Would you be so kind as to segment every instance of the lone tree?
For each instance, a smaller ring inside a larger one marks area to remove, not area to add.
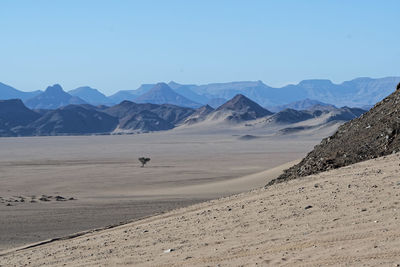
[[[150,161],[150,158],[142,157],[141,157],[137,159],[141,162],[142,166],[140,167],[144,167],[146,163]]]
[[[399,90],[400,88],[400,83],[398,84],[396,89]]]

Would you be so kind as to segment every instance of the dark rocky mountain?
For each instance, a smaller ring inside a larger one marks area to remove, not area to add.
[[[302,110],[286,109],[282,111],[276,113],[271,116],[266,120],[269,122],[273,122],[281,124],[287,124],[296,123],[323,116],[324,120],[320,123],[327,123],[335,121],[337,122],[348,121],[357,118],[367,111],[359,108],[352,108],[346,107],[338,108],[330,106],[325,106],[317,105],[310,108],[310,110]]]
[[[17,99],[11,100],[0,100],[0,136],[15,136],[16,134],[14,128],[21,126],[25,126],[34,121],[38,119],[41,115],[29,109],[25,106],[21,100]]]
[[[135,102],[140,103],[164,104],[170,104],[179,106],[195,108],[201,106],[200,104],[188,99],[185,97],[177,93],[173,90],[165,83],[158,83],[150,90],[139,97],[135,98]]]
[[[85,104],[86,102],[79,97],[73,96],[65,92],[60,85],[56,84],[55,85],[47,87],[47,89],[42,93],[36,96],[25,101],[26,106],[33,109],[56,109],[60,107],[65,106],[72,104]]]
[[[284,123],[282,124],[291,123],[295,123],[307,120],[321,115],[321,113],[315,112],[317,113],[306,111],[300,111],[292,109],[286,109],[284,110],[279,112],[272,115],[269,119],[271,121],[278,123]]]
[[[348,121],[359,117],[367,111],[360,108],[356,108],[342,107],[342,108],[331,111],[329,119],[328,118],[327,122],[334,121]]]
[[[377,104],[370,110],[361,116],[346,123],[339,127],[336,133],[329,137],[324,139],[298,164],[290,168],[277,178],[270,182],[268,185],[318,173],[321,172],[345,166],[366,160],[394,153],[400,151],[400,89],[396,91]]]
[[[253,101],[241,94],[238,94],[230,100],[216,109],[211,115],[215,118],[219,118],[223,117],[227,121],[233,121],[238,122],[257,119],[258,118],[264,117],[268,115],[272,115],[273,113],[263,108],[259,105]]]
[[[200,122],[200,121],[204,121],[210,113],[211,114],[214,110],[215,109],[208,105],[206,105],[199,108],[191,115],[184,120],[183,124],[188,125],[189,125]]]
[[[26,92],[20,91],[10,86],[0,82],[0,100],[20,99],[24,101],[25,100],[33,97],[41,93],[41,91]]]
[[[195,110],[191,108],[180,107],[175,105],[163,104],[164,105],[159,105],[156,107],[150,109],[151,111],[155,113],[161,118],[172,124],[176,125],[180,123],[189,116],[195,112]]]
[[[106,113],[112,116],[119,118],[120,122],[129,121],[131,122],[128,124],[120,124],[121,129],[132,130],[141,130],[141,128],[125,128],[133,125],[136,127],[142,127],[143,125],[139,123],[134,124],[131,120],[136,119],[146,118],[147,121],[146,126],[145,131],[165,130],[171,125],[175,126],[181,122],[190,115],[194,113],[194,109],[182,107],[167,104],[161,105],[146,103],[136,103],[128,101],[124,101],[119,104],[109,108],[105,110]],[[159,121],[152,129],[147,125],[151,122],[156,122]],[[155,118],[153,114],[157,115],[158,119]]]
[[[33,109],[33,111],[41,115],[43,115],[48,112],[55,110],[53,109]]]
[[[137,130],[141,132],[156,131],[167,130],[171,129],[175,127],[174,125],[161,118],[156,114],[147,110],[143,110],[137,113],[130,114],[120,119],[119,129],[126,130]]]
[[[313,107],[318,106],[325,106],[335,108],[335,106],[330,104],[324,103],[320,101],[316,100],[308,99],[309,98],[302,100],[289,103],[290,104],[282,105],[278,106],[268,107],[268,111],[269,110],[273,112],[278,112],[286,109],[301,110],[308,110]]]
[[[98,90],[87,86],[83,86],[85,87],[80,87],[75,89],[68,92],[70,95],[75,96],[80,98],[86,102],[93,105],[109,105],[116,104],[111,100],[109,99],[103,94]]]
[[[80,105],[70,105],[45,113],[42,117],[24,127],[21,127],[17,132],[18,135],[70,135],[93,134],[109,133],[117,127],[118,123],[118,119],[103,112],[99,112],[94,108],[90,108]]]
[[[321,105],[317,104],[317,105],[312,106],[305,110],[310,111],[334,111],[338,109],[336,106],[330,105]]]

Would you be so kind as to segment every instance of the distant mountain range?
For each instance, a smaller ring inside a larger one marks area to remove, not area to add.
[[[269,89],[261,82],[238,82],[225,84],[195,85],[181,85],[174,82],[142,85],[138,90],[122,91],[108,98],[98,90],[87,86],[65,92],[61,86],[57,84],[50,86],[44,91],[26,93],[0,83],[0,97],[7,100],[0,100],[0,136],[78,135],[87,134],[123,134],[170,130],[174,128],[209,131],[206,129],[230,129],[243,127],[247,129],[273,129],[275,134],[294,134],[315,129],[330,129],[344,122],[360,117],[366,110],[361,108],[344,106],[339,108],[331,102],[318,100],[322,95],[324,99],[335,99],[340,103],[345,102],[358,103],[369,108],[376,103],[369,102],[384,96],[385,92],[393,92],[400,78],[389,78],[377,79],[362,78],[336,85],[326,80],[310,80],[278,89]],[[260,104],[260,98],[267,96],[271,94],[264,102],[279,103],[279,98],[286,95],[285,104],[265,106]],[[125,100],[114,104],[114,100],[125,95],[135,100]],[[258,97],[259,101],[249,98],[248,94]],[[212,102],[219,105],[213,106],[206,104]],[[229,97],[234,92],[243,92]],[[297,101],[297,97],[305,97]]]
[[[314,118],[325,117],[324,123],[335,121],[348,121],[358,117],[367,111],[359,108],[353,108],[345,107],[341,108],[325,109],[318,109],[317,105],[309,110],[302,110],[286,109],[282,111],[276,113],[271,116],[268,120],[276,123],[285,124],[296,123]],[[318,106],[323,107],[325,106]]]
[[[292,124],[317,118],[323,118],[320,123],[328,123],[332,121],[341,122],[355,118],[365,111],[357,108],[351,109],[346,107],[339,109],[335,107],[317,105],[306,111],[298,111],[291,109],[286,109],[274,114],[243,95],[238,94],[216,109],[206,105],[196,109],[168,104],[137,103],[129,101],[124,101],[119,104],[109,107],[103,105],[95,106],[86,103],[80,104],[72,104],[54,109],[38,109],[32,110],[26,107],[20,99],[0,100],[0,136],[24,136],[102,134],[117,134],[134,133],[169,130],[179,126],[181,128],[197,126],[205,130],[208,126],[228,127],[258,125],[263,124],[266,128],[270,125],[277,125],[281,128],[288,127]],[[81,99],[63,92],[60,86],[54,85],[41,94],[28,101],[36,108],[49,108],[45,105],[51,97],[63,96],[64,103],[70,103]],[[162,88],[168,85],[160,84],[156,89]]]
[[[0,83],[0,99],[4,100],[11,99],[20,99],[29,107],[37,109],[53,109],[70,104],[79,104],[86,103],[94,105],[104,105],[111,106],[120,103],[125,100],[141,103],[169,104],[195,108],[207,104],[213,108],[217,108],[228,100],[239,94],[251,99],[261,106],[275,112],[289,108],[297,110],[305,109],[316,104],[325,105],[360,107],[368,109],[393,91],[395,87],[400,81],[400,77],[388,77],[379,79],[365,78],[358,78],[338,84],[334,84],[329,80],[305,80],[295,85],[289,85],[279,88],[273,88],[260,81],[251,81],[205,84],[207,85],[180,84],[172,81],[167,84],[163,83],[155,84],[143,84],[138,89],[121,91],[107,97],[98,90],[87,86],[78,88],[67,92],[62,91],[61,85],[50,86],[47,91],[23,92],[10,86]]]
[[[8,85],[4,84],[0,82],[0,100],[16,99],[20,99],[24,101],[37,95],[41,93],[41,91],[27,92],[23,92],[16,89]]]
[[[87,86],[83,86],[85,87],[80,87],[70,91],[68,91],[69,94],[73,96],[78,97],[88,103],[94,105],[112,105],[115,103],[98,90]]]
[[[167,84],[163,83],[158,83],[148,91],[134,99],[135,102],[140,103],[164,104],[173,104],[179,106],[196,108],[201,106],[201,104],[195,102],[179,94],[170,88]]]
[[[65,92],[60,85],[56,84],[48,87],[45,91],[25,101],[26,106],[33,109],[54,109],[72,104],[85,104],[86,102],[82,99],[76,96],[73,96]]]
[[[335,106],[330,104],[324,103],[320,101],[309,99],[307,97],[307,99],[296,101],[283,105],[268,107],[268,109],[274,112],[278,112],[287,109],[302,110],[306,110],[317,105],[321,106],[332,107],[334,108]]]
[[[104,112],[114,117],[119,119],[119,124],[115,131],[118,132],[142,132],[166,130],[171,129],[196,111],[194,109],[165,104],[161,105],[153,104],[139,104],[128,101],[124,101],[119,104],[104,110]]]

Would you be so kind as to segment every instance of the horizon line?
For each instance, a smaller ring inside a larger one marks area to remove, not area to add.
[[[1,84],[11,87],[19,91],[26,92],[33,92],[40,91],[44,92],[48,87],[56,85],[60,85],[65,92],[68,92],[80,88],[84,87],[88,87],[96,90],[103,94],[107,97],[111,96],[121,91],[133,91],[138,90],[141,86],[146,85],[155,85],[159,83],[164,83],[168,85],[171,83],[175,83],[181,85],[205,86],[209,85],[218,84],[239,83],[254,82],[252,83],[260,82],[266,86],[271,88],[278,89],[283,88],[287,86],[294,85],[298,85],[304,81],[328,81],[335,85],[340,85],[346,82],[353,81],[359,79],[369,79],[373,80],[393,78],[400,78],[400,74],[399,76],[388,75],[390,76],[376,77],[362,76],[356,77],[352,79],[339,82],[334,81],[330,79],[324,78],[320,78],[304,79],[297,82],[288,82],[281,86],[271,86],[266,83],[262,80],[251,80],[229,81],[221,82],[199,83],[180,83],[173,80],[167,81],[169,82],[161,81],[150,83],[142,83],[135,89],[124,89],[115,91],[111,94],[105,94],[101,89],[93,87],[89,85],[83,85],[69,89],[65,89],[61,83],[56,83],[47,85],[44,89],[41,89],[28,91],[14,87],[14,86],[4,82],[0,81],[0,85]]]

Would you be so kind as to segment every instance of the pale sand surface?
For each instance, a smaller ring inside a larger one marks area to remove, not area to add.
[[[253,140],[244,141],[238,139],[244,131],[240,131],[209,134],[191,134],[184,131],[172,131],[148,134],[117,136],[43,137],[21,138],[0,138],[0,251],[33,242],[67,235],[77,232],[138,219],[195,203],[245,191],[262,186],[270,179],[275,178],[286,165],[266,173],[264,171],[303,157],[320,140],[322,136],[300,137],[261,136]],[[138,156],[150,156],[152,161],[144,168],[139,168]],[[54,196],[78,199],[70,201],[55,201]],[[38,199],[44,195],[53,196],[52,201],[45,202]],[[24,197],[24,202],[13,202],[20,201]]]
[[[400,262],[400,230],[399,226],[400,214],[400,155],[396,154],[308,177],[241,194],[197,204],[107,230],[11,252],[0,256],[0,265],[22,266],[28,264],[35,266],[104,266],[108,265],[153,266],[318,266],[324,265],[357,266],[397,266]],[[168,253],[164,252],[173,249]]]

